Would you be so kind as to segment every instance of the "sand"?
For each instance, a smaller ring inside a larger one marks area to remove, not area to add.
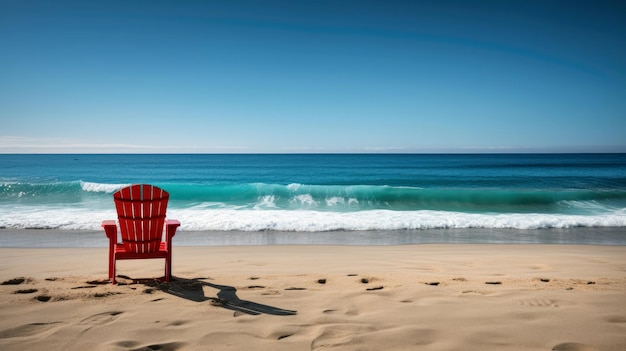
[[[0,314],[0,350],[380,350],[626,350],[626,246],[544,245],[423,244],[391,246],[268,245],[262,246],[175,247],[172,282],[163,284],[150,278],[162,275],[163,260],[123,261],[118,263],[119,285],[107,284],[107,248],[0,248]]]

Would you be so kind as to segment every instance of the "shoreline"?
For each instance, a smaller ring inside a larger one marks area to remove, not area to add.
[[[0,248],[0,282],[23,282],[0,286],[0,347],[4,350],[42,349],[55,350],[127,350],[150,349],[185,350],[207,349],[218,350],[247,349],[288,350],[414,350],[531,350],[608,351],[626,349],[626,246],[511,244],[419,244],[375,246],[335,245],[247,245],[179,247],[174,249],[172,282],[165,284],[149,280],[128,280],[162,276],[163,260],[122,261],[117,264],[121,285],[107,284],[107,248]]]
[[[559,229],[501,229],[479,228],[366,231],[289,232],[277,231],[177,231],[173,242],[174,246],[215,246],[278,245],[359,245],[370,246],[433,244],[544,244],[625,246],[626,242],[626,227],[578,227]],[[108,247],[108,242],[103,231],[46,229],[22,229],[0,228],[0,247],[13,248],[63,248],[82,247],[89,248]]]

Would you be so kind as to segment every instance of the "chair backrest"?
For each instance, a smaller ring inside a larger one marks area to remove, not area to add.
[[[127,252],[148,253],[158,251],[162,238],[165,221],[167,204],[169,199],[169,194],[160,188],[146,184],[136,184],[119,190],[114,195],[114,200],[116,207],[120,228],[122,242]]]

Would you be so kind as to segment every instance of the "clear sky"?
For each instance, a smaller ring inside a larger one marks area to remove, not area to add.
[[[27,152],[134,152],[206,152],[210,153],[303,152],[626,152],[626,3],[622,1],[554,1],[548,0],[448,1],[342,0],[170,1],[58,1],[0,0],[0,153]]]

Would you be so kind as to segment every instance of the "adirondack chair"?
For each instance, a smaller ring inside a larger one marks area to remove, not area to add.
[[[114,193],[114,200],[118,216],[121,240],[121,244],[118,240],[117,224],[115,220],[106,220],[101,223],[109,240],[109,276],[111,283],[116,284],[116,261],[121,260],[165,258],[165,273],[164,280],[169,281],[171,277],[172,249],[172,240],[180,223],[178,220],[166,220],[166,209],[169,198],[169,194],[160,188],[146,184],[139,184],[126,187]]]

